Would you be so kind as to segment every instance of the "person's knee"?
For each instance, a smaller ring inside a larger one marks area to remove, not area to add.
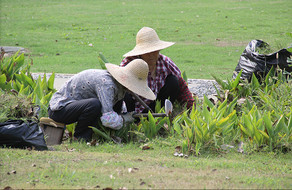
[[[168,75],[166,79],[166,82],[165,83],[174,91],[178,91],[179,89],[179,81],[178,77],[175,77],[177,76],[170,74],[172,75]]]
[[[157,100],[160,100],[162,104],[163,102],[164,104],[165,99],[171,98],[169,99],[173,102],[177,99],[179,91],[180,91],[179,83],[179,79],[175,75],[169,74],[171,75],[168,75],[165,81],[165,85],[161,88],[157,96]]]
[[[90,112],[87,114],[94,115],[100,116],[101,114],[101,102],[96,98],[92,98],[88,100],[88,106],[86,111]]]

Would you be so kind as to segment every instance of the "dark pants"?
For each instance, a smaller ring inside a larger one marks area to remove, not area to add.
[[[164,106],[165,99],[169,99],[172,103],[174,103],[178,96],[179,92],[179,82],[177,77],[171,74],[169,75],[168,75],[165,81],[165,85],[161,88],[157,95],[157,99],[149,104],[149,106],[154,112],[155,110],[156,101],[158,100],[161,102],[161,106]],[[126,93],[124,100],[126,104],[127,107],[127,111],[130,112],[135,110],[135,104],[136,100],[128,93]],[[148,112],[148,110],[144,110],[143,112]]]
[[[73,102],[67,105],[63,108],[61,110],[55,111],[48,110],[49,116],[52,119],[57,122],[68,124],[74,123],[77,122],[75,129],[74,137],[85,140],[86,141],[90,141],[92,136],[92,130],[87,126],[96,126],[98,120],[101,116],[101,106],[102,108],[100,101],[96,98],[89,98],[91,99],[86,99]]]

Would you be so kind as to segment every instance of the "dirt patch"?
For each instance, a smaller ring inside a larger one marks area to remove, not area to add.
[[[189,40],[187,41],[178,42],[178,44],[187,45],[203,45],[207,43],[203,42],[198,42]]]
[[[245,47],[249,42],[241,41],[243,42],[237,42],[233,41],[229,42],[225,41],[221,41],[220,39],[216,39],[216,42],[214,44],[215,46],[220,47],[241,47],[241,46]]]
[[[220,39],[216,39],[216,40],[213,44],[214,46],[219,47],[242,47],[242,46],[244,47],[250,42],[246,41],[239,42],[233,41],[225,41]],[[193,41],[190,40],[186,41],[178,42],[178,44],[185,45],[205,45],[206,43],[207,42]]]

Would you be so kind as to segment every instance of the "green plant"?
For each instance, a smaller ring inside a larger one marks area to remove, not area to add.
[[[102,69],[106,70],[105,63],[109,63],[109,62],[102,53],[103,52],[100,52],[98,58],[100,66]]]
[[[247,113],[243,113],[242,117],[241,117],[239,125],[241,130],[243,133],[243,135],[245,135],[249,138],[249,142],[252,144],[256,144],[258,149],[262,144],[263,146],[263,137],[260,132],[259,130],[262,130],[262,132],[265,128],[263,124],[263,120],[261,114],[262,114],[259,110],[258,111],[256,106],[252,106],[254,107],[246,114]]]
[[[17,52],[6,60],[5,59],[4,55],[4,51],[5,50],[1,49],[0,62],[0,75],[5,75],[6,79],[6,82],[9,82],[15,80],[15,75],[22,71],[25,73],[29,73],[30,71],[31,64],[27,64],[27,66],[24,62],[24,54],[19,55],[19,51]]]
[[[187,71],[183,71],[181,74],[182,78],[187,82],[188,82],[188,78],[186,72]]]
[[[149,110],[148,115],[148,117],[146,118],[141,118],[140,123],[137,128],[137,130],[143,134],[143,136],[144,136],[150,140],[151,140],[155,137],[159,135],[159,130],[163,128],[165,123],[167,123],[167,119],[169,118],[165,117],[161,118],[162,117],[153,117],[153,116]]]
[[[189,114],[187,111],[176,117],[173,122],[174,130],[180,135],[184,138],[182,145],[183,153],[188,154],[194,152],[198,155],[199,152],[202,147],[206,148],[214,146],[217,147],[221,144],[232,141],[236,135],[236,130],[234,129],[237,119],[236,110],[233,110],[236,104],[237,98],[228,105],[226,99],[222,104],[220,101],[218,105],[214,105],[205,95],[202,107],[193,108]]]
[[[1,55],[0,66],[0,89],[7,91],[12,91],[16,92],[20,96],[26,96],[31,99],[33,104],[39,105],[41,109],[40,116],[47,116],[47,107],[51,98],[53,94],[56,90],[54,88],[54,83],[55,75],[53,72],[48,81],[45,73],[42,80],[40,75],[37,80],[34,80],[30,72],[31,63],[27,64],[24,63],[24,54],[18,55],[18,52],[11,57],[5,58]]]
[[[248,143],[258,149],[264,146],[268,146],[271,152],[272,151],[277,148],[285,147],[289,149],[291,145],[289,144],[292,142],[291,133],[292,132],[291,110],[292,107],[290,107],[290,111],[288,114],[282,115],[276,120],[271,117],[274,112],[266,111],[264,112],[260,110],[254,105],[251,110],[247,113],[243,113],[239,123],[240,128],[242,132],[242,135],[248,137]]]
[[[93,139],[97,140],[100,142],[110,142],[112,141],[118,143],[123,143],[121,142],[129,143],[129,142],[134,140],[134,137],[132,131],[136,131],[137,126],[134,123],[123,126],[121,129],[117,130],[111,129],[102,125],[103,124],[99,121],[97,126],[89,126],[93,131],[94,132]]]
[[[254,104],[259,108],[262,110],[271,111],[273,111],[273,116],[274,118],[278,118],[285,113],[289,112],[290,106],[292,106],[291,95],[292,91],[291,84],[291,80],[287,77],[282,74],[282,71],[277,69],[275,70],[272,68],[267,75],[265,79],[262,84],[258,88],[254,90],[253,96],[246,97],[246,99]]]
[[[261,133],[268,142],[267,143],[271,151],[275,148],[283,148],[281,147],[291,148],[292,138],[292,111],[291,113],[292,105],[290,108],[290,113],[286,115],[281,115],[281,117],[277,120],[273,122],[270,112],[264,114],[263,118],[265,125],[265,130],[260,130]]]
[[[267,92],[260,90],[258,92],[258,96],[254,98],[258,105],[261,105],[261,109],[266,110],[273,111],[274,115],[274,116],[279,118],[279,116],[284,114],[290,112],[290,108],[292,105],[292,82],[284,82],[286,83],[279,84],[275,84],[273,89],[272,89],[268,92]]]
[[[100,128],[102,129],[100,129],[96,127],[90,127],[92,126],[88,127],[91,128],[96,136],[100,138],[102,138],[102,140],[101,139],[97,139],[101,141],[103,140],[109,141],[113,140],[111,139],[110,130],[106,130],[104,126],[100,125]]]
[[[229,79],[226,81],[224,81],[213,75],[213,77],[220,86],[220,90],[218,90],[215,86],[217,93],[217,95],[221,101],[228,99],[228,101],[232,101],[236,98],[243,98],[256,95],[256,91],[260,88],[261,88],[266,85],[263,82],[262,85],[253,73],[250,83],[246,80],[243,80],[240,78],[242,74],[242,70],[241,70],[235,79]],[[265,78],[269,78],[269,74],[268,76]]]

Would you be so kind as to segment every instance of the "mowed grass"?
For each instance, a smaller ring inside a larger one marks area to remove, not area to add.
[[[241,154],[234,151],[215,154],[205,153],[198,157],[181,158],[173,156],[175,149],[175,143],[161,140],[150,145],[153,149],[145,150],[140,149],[141,144],[130,144],[122,145],[105,144],[95,147],[91,147],[84,144],[73,143],[73,144],[66,143],[55,147],[56,151],[35,151],[12,149],[0,149],[0,189],[9,186],[16,189],[103,189],[108,187],[115,189],[123,188],[128,189],[242,189],[287,189],[291,188],[292,168],[292,154],[287,154],[265,153]]]
[[[92,68],[100,68],[97,59],[98,53],[102,52],[111,63],[119,64],[122,59],[122,55],[134,47],[136,33],[142,26],[148,26],[155,29],[162,40],[175,41],[175,45],[162,51],[162,53],[172,58],[182,71],[186,71],[189,78],[212,78],[211,74],[224,78],[231,77],[240,55],[250,40],[255,39],[261,39],[269,43],[276,49],[286,47],[291,44],[291,39],[285,34],[291,31],[291,0],[274,1],[268,0],[234,0],[218,1],[214,0],[196,1],[174,0],[164,1],[148,1],[136,0],[131,1],[65,0],[61,1],[27,0],[0,0],[0,46],[19,46],[28,49],[27,60],[33,59],[34,64],[32,68],[33,72],[77,73],[82,70]],[[143,151],[139,144],[132,144],[114,145],[109,143],[94,147],[76,143],[71,144],[66,142],[60,146],[55,146],[56,151],[35,151],[0,148],[0,188],[10,187],[18,189],[78,189],[103,188],[110,187],[116,189],[124,187],[128,189],[228,189],[241,188],[254,189],[288,189],[292,187],[291,153],[283,154],[265,152],[249,154],[240,154],[235,151],[227,153],[204,152],[201,156],[197,157],[182,158],[174,157],[175,148],[179,143],[168,139],[151,142],[152,149]]]
[[[186,71],[189,78],[212,78],[211,74],[224,78],[230,78],[238,62],[240,56],[249,41],[256,39],[261,39],[271,44],[274,50],[288,47],[292,41],[286,33],[290,33],[292,28],[291,22],[292,0],[219,0],[178,0],[151,0],[147,1],[139,0],[112,0],[108,1],[94,0],[64,0],[60,1],[54,0],[49,1],[31,0],[1,0],[0,23],[0,46],[19,46],[28,49],[30,57],[34,64],[31,71],[38,72],[76,73],[85,69],[94,68],[100,68],[97,59],[98,53],[102,52],[109,61],[118,65],[122,59],[122,55],[131,50],[135,45],[136,32],[145,25],[154,28],[162,40],[175,41],[175,45],[162,51],[162,53],[170,57],[179,67],[182,71]]]

